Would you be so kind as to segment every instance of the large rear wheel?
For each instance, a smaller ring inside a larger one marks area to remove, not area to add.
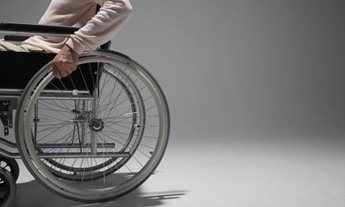
[[[58,80],[46,72],[52,64],[48,64],[42,68],[30,82],[24,91],[17,116],[17,141],[22,158],[28,169],[39,182],[52,191],[70,199],[89,202],[107,201],[125,194],[135,189],[149,177],[158,165],[165,151],[168,141],[170,122],[168,106],[164,94],[156,81],[143,67],[127,57],[118,53],[112,52],[93,51],[82,55],[79,60],[77,70],[71,76]]]

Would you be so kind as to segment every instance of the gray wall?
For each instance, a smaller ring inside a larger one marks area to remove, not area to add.
[[[132,18],[119,35],[114,39],[112,48],[127,54],[148,68],[158,80],[165,92],[170,104],[173,128],[172,132],[176,134],[225,132],[238,129],[271,129],[283,127],[325,127],[344,126],[345,92],[345,1],[341,0],[174,0],[131,0],[134,10]],[[0,21],[37,22],[50,1],[36,0],[24,1],[0,0]]]

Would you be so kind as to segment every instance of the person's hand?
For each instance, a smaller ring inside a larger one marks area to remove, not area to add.
[[[78,61],[79,57],[78,53],[77,53],[67,45],[65,45],[61,50],[55,57],[52,62],[52,67],[47,71],[49,72],[53,72],[53,74],[56,78],[60,79],[67,76],[77,69],[76,65]]]

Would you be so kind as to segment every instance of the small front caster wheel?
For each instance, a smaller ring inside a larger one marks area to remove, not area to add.
[[[0,189],[0,205],[1,207],[5,207],[9,206],[12,202],[15,196],[16,190],[16,184],[12,174],[8,171],[2,168],[0,168],[0,183],[2,187]]]
[[[2,156],[0,156],[0,168],[2,168],[10,172],[12,175],[15,181],[18,179],[20,170],[18,164],[15,159]],[[0,186],[1,188],[1,184]]]

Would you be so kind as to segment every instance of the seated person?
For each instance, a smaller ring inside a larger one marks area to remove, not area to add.
[[[23,42],[21,46],[17,47],[3,41],[0,45],[0,50],[7,50],[29,52],[36,52],[45,51],[51,53],[57,53],[52,63],[52,67],[49,71],[53,73],[56,78],[60,79],[69,75],[76,69],[76,64],[81,53],[86,50],[93,50],[112,39],[120,30],[130,17],[132,10],[129,0],[52,0],[48,8],[40,20],[39,24],[80,27],[81,28],[68,38],[60,37],[52,37],[34,36]],[[95,14],[97,5],[101,5],[100,11]]]

